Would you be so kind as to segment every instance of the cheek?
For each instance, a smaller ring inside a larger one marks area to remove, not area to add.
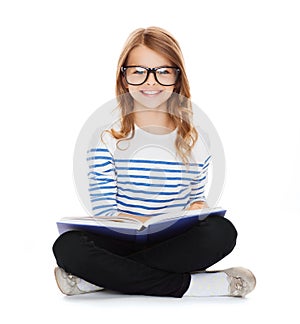
[[[165,89],[165,93],[167,98],[169,99],[173,93],[175,88],[176,87],[169,87]]]
[[[131,95],[131,96],[135,97],[136,95],[139,91],[137,86],[135,86],[127,85],[127,88],[128,90]]]

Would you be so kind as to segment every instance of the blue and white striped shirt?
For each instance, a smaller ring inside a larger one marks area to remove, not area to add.
[[[122,212],[142,216],[154,216],[164,213],[179,211],[186,208],[195,201],[205,201],[204,189],[207,182],[207,174],[210,158],[206,145],[199,139],[194,147],[187,167],[176,154],[175,141],[178,130],[162,135],[150,134],[135,125],[135,136],[131,139],[119,142],[110,134],[106,132],[96,146],[88,150],[88,163],[89,193],[93,215],[112,216]]]

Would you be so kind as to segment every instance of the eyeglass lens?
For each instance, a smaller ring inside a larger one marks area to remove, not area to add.
[[[155,71],[156,79],[160,84],[165,85],[171,85],[175,84],[178,76],[178,69],[174,67],[161,67]],[[147,78],[148,72],[146,68],[140,67],[126,67],[125,73],[126,77],[128,83],[135,85],[139,85],[145,82]]]

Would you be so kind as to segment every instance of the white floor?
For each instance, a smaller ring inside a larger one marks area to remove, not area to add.
[[[264,248],[257,252],[258,263],[253,262],[254,258],[249,253],[247,258],[242,256],[242,248],[238,246],[229,256],[213,267],[215,269],[228,267],[234,265],[242,265],[247,266],[251,264],[257,278],[257,287],[246,299],[225,297],[213,298],[201,298],[189,297],[177,298],[138,296],[130,296],[110,291],[106,291],[90,294],[69,297],[62,294],[56,286],[53,274],[55,260],[51,253],[51,235],[46,234],[43,240],[40,236],[36,245],[33,237],[23,237],[23,243],[15,247],[19,259],[10,259],[10,264],[1,265],[6,274],[2,276],[2,290],[5,301],[5,306],[1,314],[3,318],[7,315],[9,319],[8,323],[41,323],[47,319],[47,323],[89,323],[109,320],[115,323],[165,323],[181,323],[209,321],[211,323],[256,323],[271,323],[276,320],[286,323],[299,323],[298,308],[299,301],[298,296],[299,278],[296,267],[291,270],[281,269],[273,267],[272,253],[269,258],[261,259]],[[248,253],[247,246],[244,253]]]
[[[153,323],[157,322],[180,323],[210,321],[210,323],[232,323],[236,322],[243,323],[270,323],[277,320],[287,323],[298,323],[299,318],[297,310],[298,303],[297,296],[286,296],[278,293],[271,293],[260,284],[255,291],[246,299],[232,298],[202,298],[186,297],[179,299],[171,298],[140,296],[129,296],[107,291],[84,295],[69,297],[63,295],[56,289],[54,281],[49,272],[46,277],[35,285],[31,290],[22,292],[15,291],[13,295],[13,301],[9,310],[5,308],[4,313],[8,312],[11,319],[10,323],[17,323],[21,321],[31,323],[40,323],[47,319],[47,323],[85,323],[100,322],[104,320],[110,320],[114,323]],[[18,278],[21,282],[27,278]]]

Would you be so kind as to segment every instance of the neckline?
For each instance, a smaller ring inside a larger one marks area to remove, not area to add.
[[[134,122],[135,129],[136,129],[148,135],[148,136],[163,137],[167,136],[171,136],[177,133],[177,127],[173,130],[167,133],[163,134],[157,134],[149,132],[145,130],[140,127],[135,123]]]

